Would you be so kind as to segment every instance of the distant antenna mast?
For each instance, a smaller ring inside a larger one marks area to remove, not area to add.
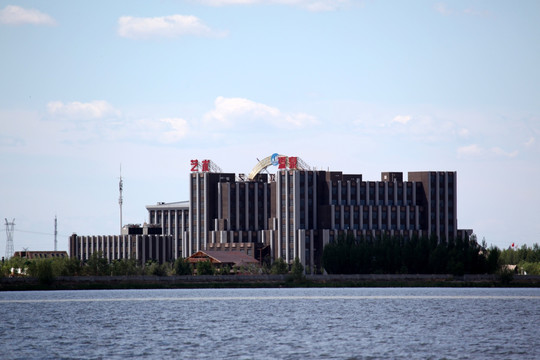
[[[57,217],[55,214],[54,227],[54,251],[57,251]]]
[[[119,188],[119,198],[120,216],[120,235],[122,235],[122,211],[123,199],[122,195],[123,187],[123,182],[121,172],[121,163],[120,165],[120,169]]]
[[[15,222],[14,224],[14,219],[10,222],[9,223],[6,217],[5,220],[7,238],[5,255],[6,259],[8,259],[12,257],[14,252],[13,237],[14,229]]]

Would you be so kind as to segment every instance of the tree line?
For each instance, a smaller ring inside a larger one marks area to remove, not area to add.
[[[518,265],[518,268],[527,274],[532,275],[540,275],[540,247],[538,243],[534,243],[532,247],[529,247],[525,244],[518,248],[514,248],[510,247],[501,251],[500,258],[500,265]]]
[[[510,247],[501,251],[496,247],[487,247],[485,240],[478,244],[475,234],[469,240],[455,239],[439,242],[436,237],[415,237],[408,239],[385,236],[378,239],[356,238],[350,235],[340,236],[337,240],[326,245],[323,252],[323,268],[330,274],[444,274],[448,273],[458,275],[495,273],[505,265],[518,265],[519,272],[531,275],[540,275],[540,247],[537,243],[530,247],[525,245],[515,249]],[[175,261],[161,264],[151,261],[143,265],[132,259],[115,260],[110,262],[99,253],[95,253],[84,262],[74,258],[29,259],[13,257],[3,262],[0,268],[0,277],[10,276],[12,268],[22,270],[25,275],[36,277],[45,283],[52,282],[57,276],[99,276],[154,275],[159,276],[182,275],[279,274],[290,274],[299,279],[304,270],[297,258],[290,266],[281,257],[272,263],[269,258],[263,261],[263,266],[227,267],[217,267],[209,261],[190,264],[186,259],[180,258]]]
[[[179,258],[172,262],[159,263],[154,261],[148,261],[143,265],[134,259],[121,259],[110,262],[99,252],[93,254],[85,261],[70,257],[58,258],[29,259],[18,257],[13,257],[2,263],[0,269],[0,277],[17,276],[30,276],[38,278],[41,283],[51,283],[59,276],[121,276],[144,275],[164,276],[183,275],[222,275],[245,274],[291,274],[295,280],[303,278],[304,268],[297,258],[290,267],[281,257],[270,265],[269,259],[265,259],[262,267],[252,264],[244,266],[216,266],[208,260],[193,264],[184,258]],[[15,269],[15,274],[12,274],[12,269]]]
[[[495,273],[499,267],[500,250],[495,247],[487,248],[485,241],[480,245],[473,234],[469,240],[457,239],[451,239],[439,242],[437,237],[413,237],[409,240],[399,236],[384,236],[378,239],[357,237],[349,233],[326,245],[323,251],[323,267],[330,274],[443,274],[449,273],[457,275]]]

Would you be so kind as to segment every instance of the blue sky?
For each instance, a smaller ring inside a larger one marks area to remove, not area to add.
[[[124,180],[124,223],[141,223],[148,219],[145,204],[188,200],[190,159],[211,159],[226,172],[249,173],[259,160],[275,152],[301,157],[311,167],[363,174],[366,180],[379,180],[381,171],[457,170],[458,174],[458,227],[473,228],[479,238],[504,249],[513,242],[519,245],[540,242],[540,33],[540,3],[536,1],[451,1],[259,0],[165,0],[157,2],[141,1],[0,1],[0,163],[0,218],[15,219],[14,249],[47,250],[53,249],[54,216],[58,216],[59,250],[68,250],[67,237],[74,232],[83,235],[116,234],[119,228],[118,181],[120,163]],[[4,255],[6,236],[0,235],[0,254]]]

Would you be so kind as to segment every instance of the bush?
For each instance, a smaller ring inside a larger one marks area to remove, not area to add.
[[[196,267],[197,271],[197,275],[214,275],[214,267],[210,260],[206,260],[208,261],[202,261],[198,262]]]
[[[138,275],[142,273],[142,269],[138,265],[136,259],[122,259],[120,260],[114,260],[111,265],[111,271],[112,275],[120,276]]]
[[[304,269],[304,268],[297,256],[292,264],[291,271],[291,277],[293,281],[298,282],[305,280]]]
[[[192,275],[193,271],[191,264],[186,260],[188,259],[181,258],[177,258],[174,264],[174,271],[176,275]]]
[[[96,252],[98,253],[93,253],[90,257],[86,262],[84,270],[89,275],[99,276],[110,275],[108,260],[102,256],[101,252]]]
[[[508,285],[513,279],[514,275],[514,271],[506,268],[502,268],[498,273],[499,281],[504,285]]]
[[[271,274],[278,275],[283,274],[287,274],[288,272],[288,266],[283,259],[284,258],[278,257],[280,258],[276,259],[272,265],[271,270]]]
[[[217,271],[219,275],[230,275],[231,273],[231,268],[227,265],[222,267]]]
[[[80,260],[76,258],[71,258],[67,257],[69,258],[64,258],[57,262],[58,270],[59,275],[64,276],[76,276],[81,274],[82,270],[82,268]]]
[[[167,264],[160,264],[154,261],[150,260],[151,261],[148,261],[145,267],[145,272],[147,275],[162,276],[166,276],[168,271],[167,272],[168,268]]]
[[[30,275],[37,278],[41,284],[51,284],[55,279],[53,268],[53,264],[51,259],[40,259],[32,262],[29,266],[28,270]]]
[[[540,275],[540,262],[520,262],[519,264],[519,268],[523,270],[527,275]]]

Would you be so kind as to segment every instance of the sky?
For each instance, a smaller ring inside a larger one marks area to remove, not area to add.
[[[188,200],[190,161],[209,159],[226,172],[249,173],[259,160],[274,153],[298,156],[312,168],[363,174],[363,180],[380,180],[380,172],[438,171],[458,171],[458,228],[473,229],[478,238],[500,248],[540,242],[540,11],[540,1],[491,1],[223,0],[99,1],[0,1],[0,219],[15,220],[14,250],[54,250],[54,218],[58,220],[58,250],[68,250],[68,235],[116,235],[120,228],[118,193],[120,170],[123,181],[123,224],[148,222],[147,205]],[[5,230],[0,233],[0,256],[4,255],[7,237]]]

